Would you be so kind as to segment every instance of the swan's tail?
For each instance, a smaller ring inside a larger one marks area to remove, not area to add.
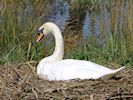
[[[101,77],[101,79],[106,80],[111,78],[115,75],[122,71],[127,67],[124,66],[122,67],[117,69],[112,71],[112,72]]]

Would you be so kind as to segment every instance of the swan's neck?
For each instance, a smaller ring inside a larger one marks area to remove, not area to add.
[[[62,35],[60,30],[57,26],[53,26],[52,34],[54,35],[55,41],[55,48],[54,52],[51,57],[53,61],[59,61],[63,59],[64,51],[64,43]]]

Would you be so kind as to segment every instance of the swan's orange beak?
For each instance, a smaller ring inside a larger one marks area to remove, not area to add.
[[[43,39],[44,35],[43,33],[39,33],[37,34],[36,43]]]

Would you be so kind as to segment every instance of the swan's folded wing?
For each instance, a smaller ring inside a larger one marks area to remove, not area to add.
[[[101,65],[88,61],[82,60],[77,60],[69,59],[65,59],[67,60],[63,60],[59,62],[58,61],[59,65],[63,65],[61,66],[65,65],[69,67],[72,67],[76,69],[87,69],[94,70],[100,72],[106,72],[107,71],[108,72],[113,70],[111,69],[110,69]]]
[[[51,64],[48,65],[50,69],[50,71],[49,75],[52,80],[65,80],[77,78],[84,79],[97,79],[104,75],[112,72],[113,70],[110,69],[100,65],[87,61],[77,60],[72,60],[66,59],[68,60],[64,60]]]
[[[117,74],[122,71],[127,67],[124,66],[122,67],[112,71],[111,73],[106,74],[101,77],[101,79],[106,80],[111,78]]]

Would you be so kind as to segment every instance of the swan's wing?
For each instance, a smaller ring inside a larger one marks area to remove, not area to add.
[[[78,78],[83,79],[96,79],[101,78],[105,79],[110,78],[116,74],[117,72],[121,70],[122,69],[113,70],[108,68],[94,63],[89,61],[87,61],[67,59],[68,60],[63,60],[58,62],[46,64],[45,67],[46,68],[42,71],[44,71],[46,75],[48,75],[49,80],[66,80]]]
[[[112,70],[103,66],[90,62],[86,61],[78,60],[72,60],[66,59],[68,60],[64,60],[51,64],[47,64],[46,68],[47,67],[51,69],[50,70],[48,74],[49,74],[49,79],[54,80],[65,80],[77,78],[84,79],[95,79],[99,78],[104,75],[112,72]]]
[[[101,77],[100,78],[104,80],[110,79],[111,78],[117,74],[122,71],[127,67],[123,66],[122,67],[112,71],[111,73],[106,74]]]
[[[110,69],[101,65],[88,61],[82,60],[75,60],[71,59],[68,59],[60,61],[56,64],[58,64],[64,66],[64,65],[68,67],[72,67],[76,69],[86,69],[87,71],[87,69],[96,71],[101,72],[106,72],[107,71],[108,72],[113,70],[111,69]]]

